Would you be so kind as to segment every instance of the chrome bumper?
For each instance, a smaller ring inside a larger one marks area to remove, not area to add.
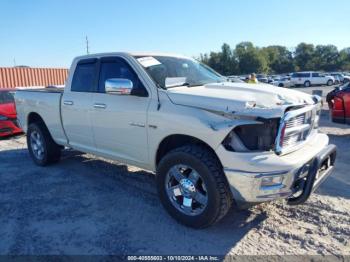
[[[239,207],[245,208],[255,204],[282,198],[287,199],[289,204],[300,204],[306,201],[312,192],[317,189],[326,178],[332,173],[336,156],[336,147],[333,145],[328,145],[313,158],[294,169],[290,170],[282,170],[271,172],[248,172],[246,171],[223,168],[229,183],[233,197]],[[282,182],[269,185],[264,185],[264,181],[274,180],[275,178],[279,178],[275,180]]]

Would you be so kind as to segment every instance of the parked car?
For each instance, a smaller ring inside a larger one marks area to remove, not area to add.
[[[279,79],[273,81],[272,84],[279,87],[285,87],[287,88],[294,87],[294,83],[292,82],[290,77],[283,77]]]
[[[187,57],[152,53],[110,53],[78,57],[73,61],[65,89],[22,90],[15,93],[19,120],[26,133],[29,153],[36,165],[44,166],[59,161],[62,148],[67,147],[116,160],[155,172],[159,197],[166,210],[178,221],[188,226],[199,228],[208,226],[218,221],[226,215],[234,201],[238,207],[243,208],[259,203],[283,198],[293,205],[304,203],[313,192],[333,170],[337,147],[328,144],[328,136],[318,132],[321,103],[319,97],[296,91],[263,84],[232,83],[199,62]]]
[[[268,83],[268,79],[266,75],[262,74],[257,74],[256,77],[259,82],[264,83]]]
[[[341,86],[336,88],[329,93],[328,92],[327,97],[326,99],[328,103],[331,114],[332,120],[333,122],[344,123],[350,124],[350,82],[347,82],[347,83]]]
[[[305,87],[309,87],[313,85],[326,85],[330,86],[334,84],[335,80],[334,77],[325,75],[317,72],[296,72],[298,73],[293,73],[291,76],[291,80],[294,84],[295,85],[302,85]]]
[[[228,76],[227,79],[228,77],[228,81],[232,82],[243,83],[245,82],[239,78],[241,77],[235,76]]]
[[[0,89],[0,137],[3,137],[15,134],[18,134],[22,132],[21,128],[18,126],[17,121],[16,109],[15,105],[14,94],[15,90],[11,89]]]
[[[350,81],[350,76],[349,76],[344,73],[334,72],[329,74],[334,77],[335,77],[336,81],[336,83],[335,84],[345,83]],[[337,79],[339,80],[338,83],[337,83]]]

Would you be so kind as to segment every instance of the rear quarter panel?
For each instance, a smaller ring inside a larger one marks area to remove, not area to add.
[[[62,93],[58,92],[27,91],[18,91],[15,96],[17,115],[20,124],[24,132],[27,132],[29,115],[32,113],[36,113],[42,118],[48,129],[52,137],[56,143],[64,145],[67,141],[61,124],[60,103]]]

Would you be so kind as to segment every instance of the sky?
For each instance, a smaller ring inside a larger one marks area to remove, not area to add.
[[[89,37],[90,53],[126,51],[157,51],[182,54],[195,57],[202,53],[219,50],[225,41],[232,47],[243,41],[252,41],[256,46],[281,45],[292,48],[301,42],[317,44],[334,44],[340,49],[350,46],[350,0],[184,0],[38,0],[0,0],[0,66],[27,65],[33,67],[68,67],[75,56],[86,54],[85,36]]]

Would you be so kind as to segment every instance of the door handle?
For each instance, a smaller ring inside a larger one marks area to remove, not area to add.
[[[95,108],[104,109],[107,107],[106,104],[96,103],[96,105],[95,103],[93,107]]]
[[[73,105],[74,104],[73,101],[64,101],[63,104],[66,105]]]

